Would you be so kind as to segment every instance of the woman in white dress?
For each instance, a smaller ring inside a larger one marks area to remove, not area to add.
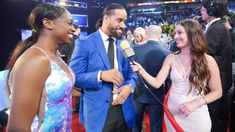
[[[132,66],[133,71],[139,71],[145,80],[151,85],[156,88],[158,88],[163,84],[169,73],[172,80],[172,86],[169,92],[168,100],[166,100],[165,107],[164,119],[166,127],[166,131],[172,132],[177,131],[181,131],[210,132],[211,126],[211,121],[208,110],[207,104],[213,102],[221,97],[222,93],[221,81],[217,64],[213,57],[206,54],[207,46],[206,39],[203,32],[200,24],[194,20],[188,19],[182,21],[178,23],[175,30],[175,34],[174,38],[177,44],[181,51],[177,54],[172,54],[168,56],[165,60],[163,65],[158,75],[155,77],[150,76],[142,67],[141,65],[136,62]],[[179,129],[172,124],[176,124],[181,128]],[[173,115],[173,119],[168,117]],[[169,111],[171,114],[166,115]],[[166,107],[168,110],[166,113]]]

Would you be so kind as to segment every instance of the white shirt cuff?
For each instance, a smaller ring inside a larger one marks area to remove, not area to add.
[[[128,84],[131,88],[132,89],[131,94],[134,92],[134,89],[131,84]]]
[[[101,72],[103,71],[99,71],[97,75],[97,79],[99,83],[102,82],[101,77]]]

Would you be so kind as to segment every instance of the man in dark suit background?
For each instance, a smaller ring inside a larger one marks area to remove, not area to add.
[[[133,126],[134,122],[134,110],[131,93],[136,85],[136,74],[131,70],[130,63],[127,59],[124,58],[120,45],[120,38],[122,35],[125,27],[125,22],[127,18],[127,13],[124,7],[116,3],[108,4],[103,11],[102,19],[98,30],[90,35],[86,38],[80,40],[79,44],[76,44],[74,50],[70,63],[70,65],[76,75],[75,87],[82,87],[80,102],[80,109],[79,114],[81,123],[84,125],[87,132],[129,132]]]
[[[233,28],[234,27],[234,23],[233,25],[231,21],[231,25],[229,19],[224,19],[224,24],[226,28],[230,31],[230,34],[232,42],[232,80],[234,87],[232,87],[230,88],[228,94],[229,92],[230,97],[231,97],[229,101],[231,102],[231,109],[229,106],[229,113],[230,119],[229,117],[229,122],[231,122],[230,125],[230,132],[235,131],[235,125],[231,125],[234,124],[235,124],[235,32]]]
[[[227,103],[226,99],[226,95],[229,88],[231,87],[232,83],[232,47],[231,40],[229,32],[224,25],[221,19],[220,18],[224,16],[227,8],[227,0],[203,0],[202,3],[201,13],[203,22],[204,21],[206,21],[207,25],[206,26],[206,36],[208,43],[208,54],[214,57],[219,67],[221,80],[222,84],[223,93],[222,97],[218,100],[208,105],[209,107],[210,116],[212,121],[212,132],[226,132],[226,124],[228,116],[228,105],[232,105]]]
[[[152,76],[156,76],[159,71],[161,68],[164,60],[167,55],[171,52],[164,48],[160,41],[161,35],[162,30],[161,27],[154,25],[150,25],[152,26],[147,27],[146,31],[147,35],[147,40],[148,40],[146,44],[139,45],[134,47],[136,61],[141,64],[146,71]],[[141,132],[142,127],[143,115],[146,108],[148,109],[150,116],[150,122],[151,132],[161,132],[162,130],[162,126],[163,108],[161,103],[156,100],[153,96],[143,85],[139,80],[137,87],[134,92],[134,98],[135,122],[133,130],[133,132]],[[161,88],[157,89],[152,88],[151,86],[147,84],[151,91],[155,96],[159,98],[160,101],[163,102],[164,95],[164,91],[163,86]]]

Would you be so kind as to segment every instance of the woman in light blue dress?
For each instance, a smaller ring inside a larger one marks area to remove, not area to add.
[[[10,111],[10,115],[9,117],[7,131],[49,131],[47,132],[56,131],[70,131],[71,125],[72,108],[71,99],[71,93],[74,82],[74,76],[72,72],[59,56],[57,52],[58,45],[61,43],[66,44],[70,44],[73,39],[73,34],[75,30],[73,26],[73,22],[69,12],[65,9],[61,7],[46,3],[38,5],[34,8],[29,17],[29,23],[32,29],[32,35],[17,46],[16,50],[19,51],[16,58],[12,58],[13,64],[10,69],[9,86],[12,92]]]

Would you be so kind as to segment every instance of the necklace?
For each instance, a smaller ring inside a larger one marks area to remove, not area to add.
[[[183,73],[183,78],[186,79],[191,69],[192,68],[188,68],[188,69],[185,73],[185,71],[181,62],[177,54],[177,59],[179,63],[181,70]],[[189,65],[190,61],[190,59],[187,63],[187,67]]]

